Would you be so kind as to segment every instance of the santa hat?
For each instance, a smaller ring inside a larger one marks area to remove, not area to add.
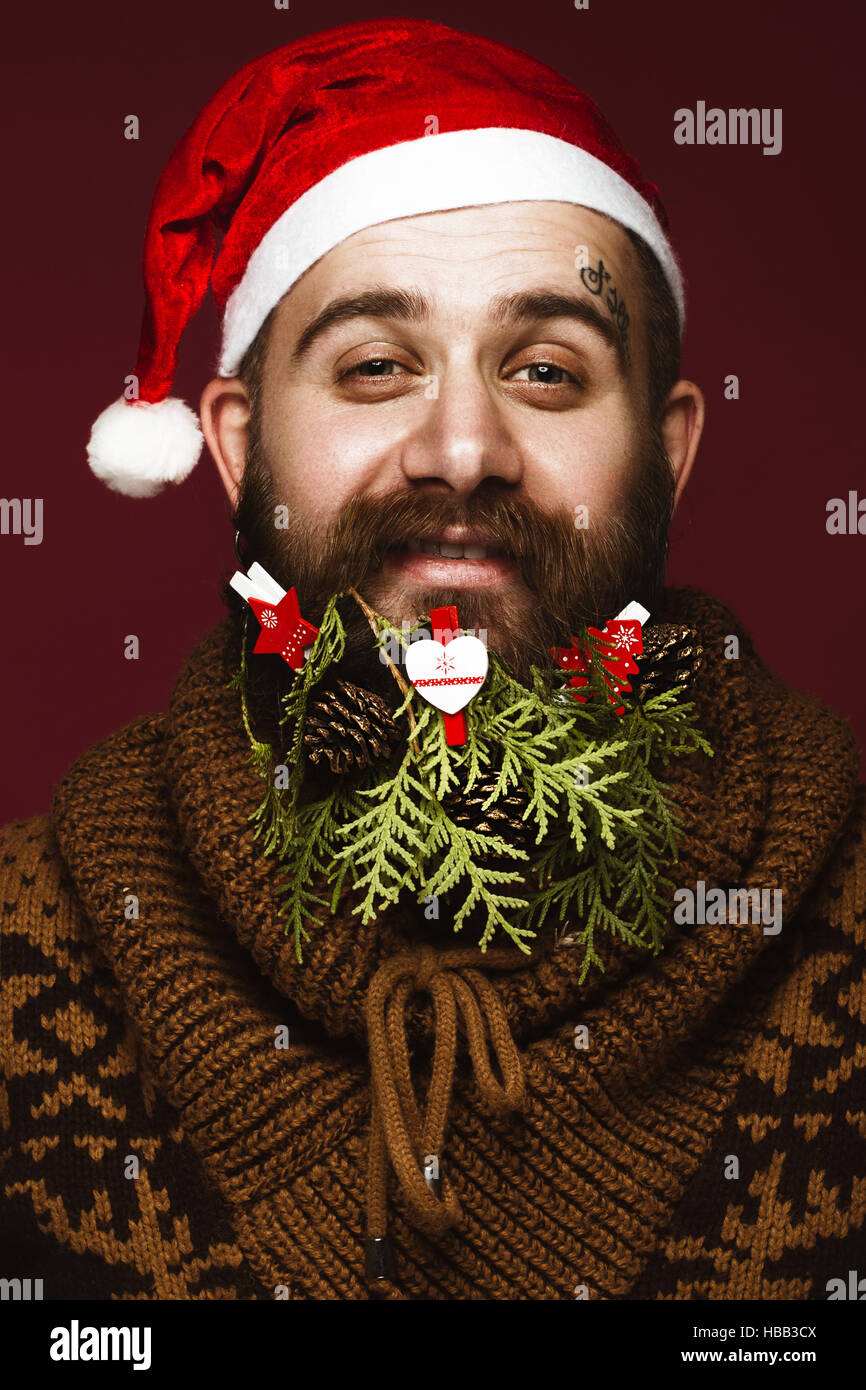
[[[233,376],[266,316],[305,271],[342,240],[372,225],[413,215],[510,201],[553,200],[574,203],[607,215],[644,238],[658,258],[684,321],[683,285],[656,187],[647,181],[592,101],[558,73],[516,49],[433,22],[410,18],[356,22],[298,39],[249,63],[216,93],[175,148],[158,184],[149,218],[144,249],[145,311],[133,381],[95,421],[88,448],[90,468],[110,487],[129,496],[148,496],[188,475],[199,456],[203,442],[196,414],[170,393],[182,333],[211,286],[223,324],[219,376]],[[225,232],[217,254],[216,231]]]

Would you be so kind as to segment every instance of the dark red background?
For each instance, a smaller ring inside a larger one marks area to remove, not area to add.
[[[763,657],[792,685],[813,691],[849,718],[866,744],[863,638],[866,536],[828,536],[825,525],[827,499],[866,487],[861,441],[863,336],[862,30],[859,5],[747,0],[686,5],[680,0],[591,0],[591,7],[492,3],[300,6],[149,0],[146,7],[91,3],[37,7],[4,23],[6,120],[3,240],[4,441],[0,496],[44,497],[43,545],[0,535],[3,676],[0,823],[47,809],[54,784],[78,753],[137,714],[164,707],[178,669],[199,635],[222,616],[218,577],[233,564],[231,528],[216,471],[206,454],[188,481],[150,501],[120,498],[95,481],[86,466],[85,448],[92,420],[116,396],[134,360],[142,303],[139,254],[154,184],[173,146],[205,101],[243,62],[307,32],[376,15],[413,14],[481,32],[532,52],[588,90],[663,194],[687,277],[688,317],[683,372],[703,386],[709,419],[694,476],[672,532],[671,582],[696,584],[729,602],[754,634]],[[673,141],[673,112],[703,99],[709,105],[783,107],[783,150],[773,158],[756,147],[679,147]],[[194,406],[212,370],[218,346],[216,312],[209,303],[186,337],[175,391]],[[141,638],[140,660],[123,659],[123,638],[133,632]],[[724,401],[725,374],[740,376],[741,400]],[[141,140],[123,139],[123,118],[139,115]]]

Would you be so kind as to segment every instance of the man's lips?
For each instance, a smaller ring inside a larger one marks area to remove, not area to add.
[[[509,548],[499,536],[464,526],[453,525],[434,532],[420,532],[406,537],[398,546],[417,553],[440,554],[448,558],[463,558],[477,560],[511,555]]]
[[[405,581],[412,581],[420,585],[437,585],[466,588],[480,588],[508,581],[519,573],[517,562],[507,555],[488,555],[484,558],[474,558],[473,544],[469,541],[470,554],[458,556],[424,553],[416,543],[393,548],[386,554],[383,566]]]

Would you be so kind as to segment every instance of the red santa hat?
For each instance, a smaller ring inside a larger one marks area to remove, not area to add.
[[[108,486],[130,496],[148,496],[189,475],[203,444],[197,416],[170,394],[182,332],[200,306],[210,282],[223,323],[219,375],[232,376],[270,311],[308,268],[351,234],[382,222],[430,212],[513,201],[554,200],[578,204],[607,215],[644,238],[658,257],[684,321],[682,278],[667,235],[668,221],[656,187],[645,179],[593,102],[557,72],[512,47],[426,20],[390,19],[352,23],[298,39],[247,64],[216,93],[175,148],[157,186],[143,246],[146,301],[134,382],[94,423],[87,452],[91,469]],[[217,230],[225,233],[217,253]]]

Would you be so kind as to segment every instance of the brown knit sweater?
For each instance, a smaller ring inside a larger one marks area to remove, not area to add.
[[[43,1278],[45,1298],[431,1299],[827,1298],[827,1281],[863,1264],[866,1241],[866,807],[851,730],[814,700],[789,691],[762,666],[730,611],[701,594],[678,591],[669,608],[699,627],[709,657],[697,691],[700,721],[716,752],[679,760],[670,770],[686,820],[676,885],[783,889],[783,929],[775,936],[750,923],[672,925],[661,956],[606,941],[606,972],[577,985],[579,959],[542,934],[531,961],[504,945],[483,955],[467,939],[419,940],[416,907],[393,909],[364,929],[346,901],[306,947],[301,966],[281,928],[278,870],[253,838],[247,818],[262,796],[228,678],[234,665],[225,623],[206,636],[183,669],[167,714],[141,718],[81,756],[59,786],[51,814],[0,831],[2,918],[0,1276]],[[394,1274],[377,1282],[364,1262],[368,1239],[389,1237]],[[741,634],[740,660],[723,659],[726,634]],[[425,1155],[437,1156],[440,1181],[424,1181]],[[588,1026],[588,1048],[575,1047],[575,1025]]]

